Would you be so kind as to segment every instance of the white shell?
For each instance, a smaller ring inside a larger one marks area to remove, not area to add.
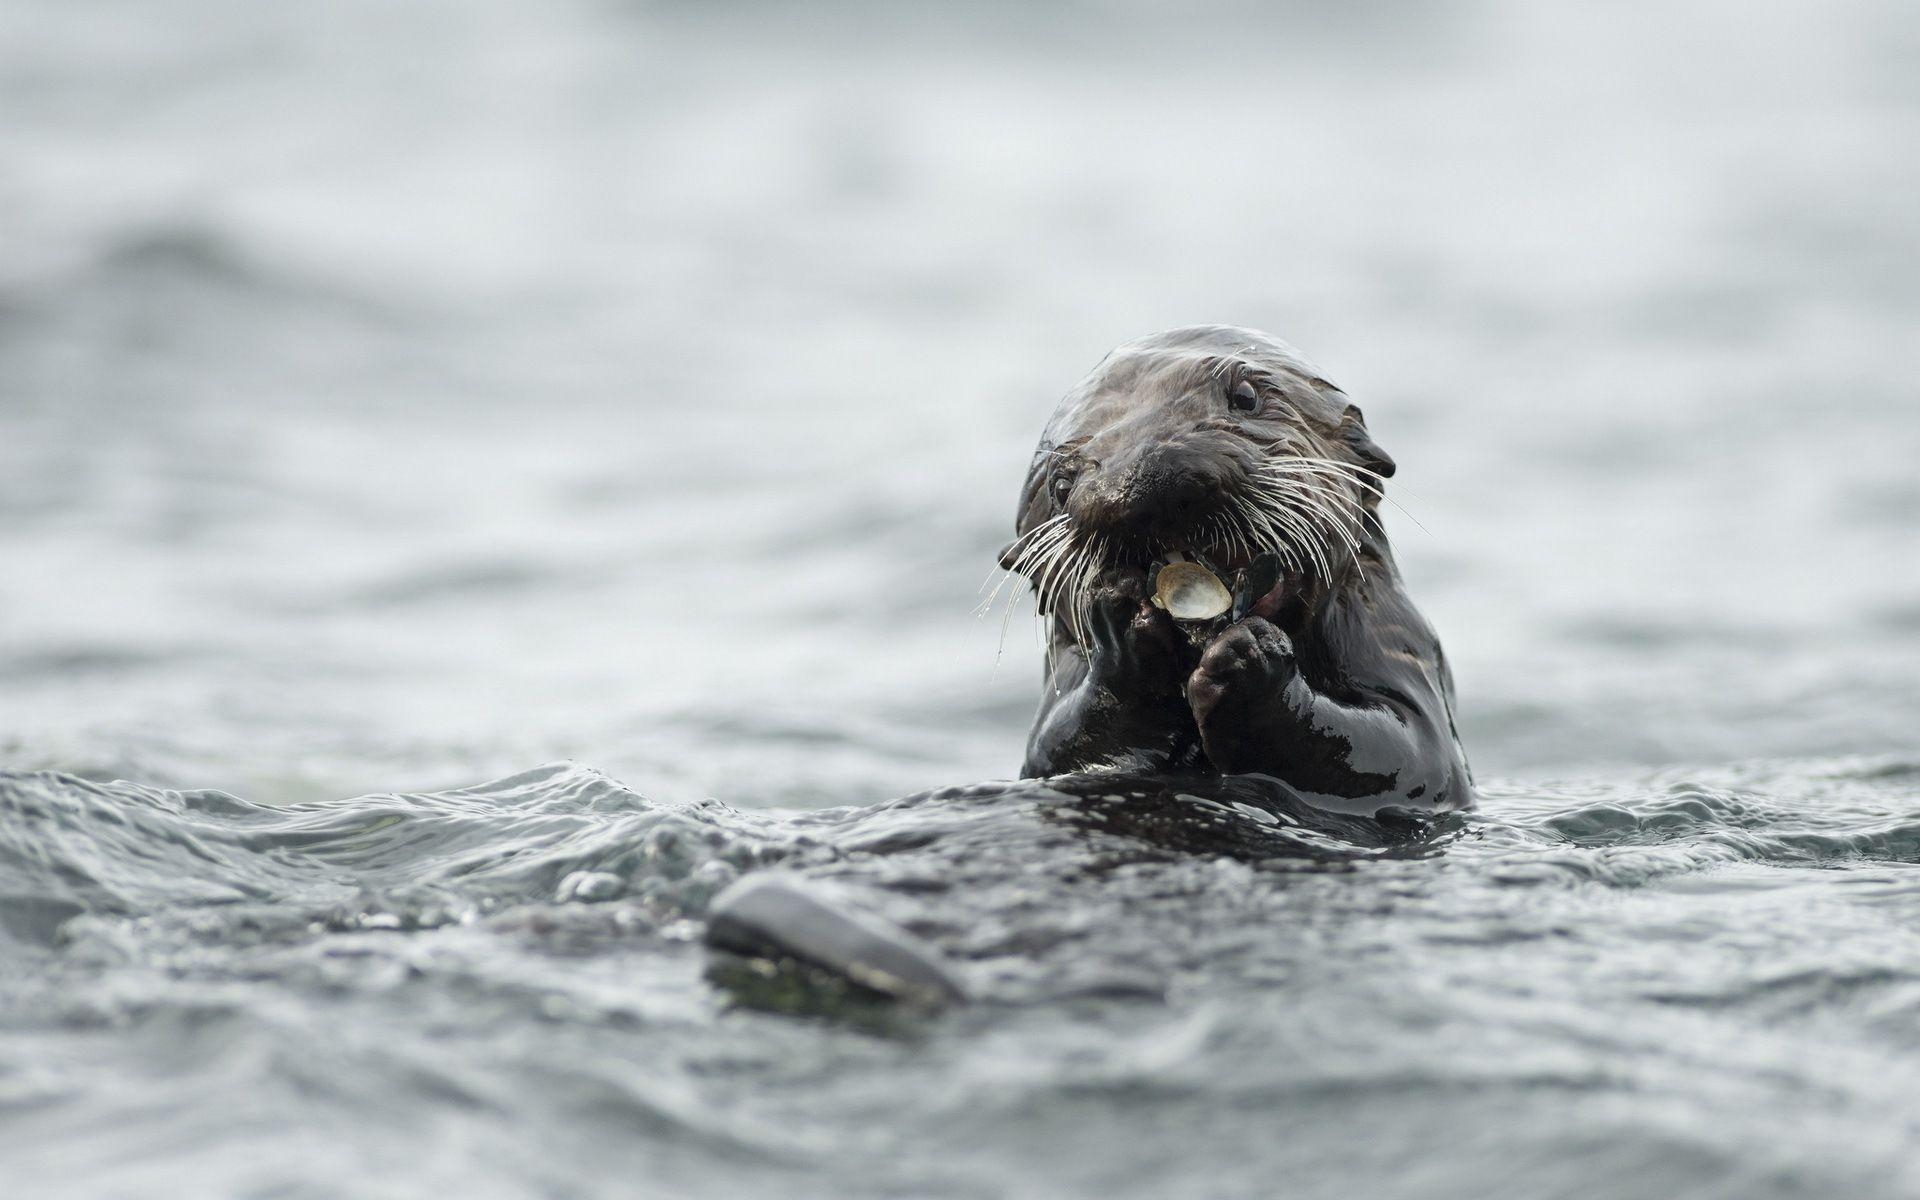
[[[1232,605],[1232,593],[1218,578],[1205,568],[1193,562],[1176,562],[1165,565],[1156,576],[1154,602],[1177,620],[1208,620],[1226,613]]]

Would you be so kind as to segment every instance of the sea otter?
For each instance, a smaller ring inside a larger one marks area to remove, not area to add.
[[[1451,676],[1435,635],[1404,593],[1377,509],[1394,462],[1371,437],[1359,410],[1289,345],[1247,329],[1205,325],[1153,335],[1117,348],[1066,396],[1046,428],[1025,482],[1013,541],[1001,553],[1002,566],[1032,582],[1048,632],[1044,697],[1027,745],[1022,781],[922,793],[873,810],[892,822],[843,864],[856,881],[876,856],[941,852],[963,858],[1020,826],[988,827],[988,814],[1024,816],[1105,837],[1099,855],[1111,865],[1116,837],[1148,847],[1259,861],[1275,858],[1338,860],[1431,853],[1451,832],[1443,813],[1472,805],[1471,777],[1453,726]],[[715,975],[749,1003],[793,1004],[753,999],[786,962],[870,994],[936,1007],[968,999],[970,972],[932,943],[801,871],[773,871],[743,878],[712,902],[708,930]],[[1168,564],[1213,585],[1212,607],[1187,605],[1161,574]]]
[[[1367,815],[1392,806],[1445,811],[1472,804],[1471,776],[1453,725],[1451,675],[1437,637],[1405,593],[1377,509],[1395,463],[1370,435],[1360,409],[1289,345],[1256,331],[1213,324],[1154,334],[1118,347],[1065,396],[1045,429],[1025,482],[1012,541],[1000,563],[1032,583],[1048,633],[1043,700],[1027,743],[1023,778],[1111,768],[1154,773],[1256,774],[1273,777],[1320,807]],[[1156,602],[1156,576],[1169,561],[1191,562],[1235,591],[1231,610],[1211,621],[1179,622]]]

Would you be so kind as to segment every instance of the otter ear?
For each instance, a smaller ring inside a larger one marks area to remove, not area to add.
[[[1363,414],[1359,407],[1349,404],[1344,410],[1338,431],[1339,435],[1363,466],[1383,478],[1393,477],[1398,465],[1371,437],[1366,427]]]

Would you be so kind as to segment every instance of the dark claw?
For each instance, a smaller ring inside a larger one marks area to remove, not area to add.
[[[1236,578],[1235,597],[1230,616],[1231,623],[1241,621],[1256,603],[1280,583],[1282,572],[1279,556],[1270,551],[1257,556]]]

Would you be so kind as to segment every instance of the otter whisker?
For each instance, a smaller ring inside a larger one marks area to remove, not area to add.
[[[1036,589],[1038,593],[1037,615],[1047,616],[1074,633],[1077,642],[1078,615],[1076,611],[1079,603],[1077,582],[1083,572],[1088,549],[1084,543],[1074,539],[1063,542],[1036,580]]]
[[[1209,517],[1201,527],[1195,539],[1198,544],[1205,546],[1224,545],[1231,553],[1235,548],[1232,543],[1232,530],[1223,513],[1215,513]]]
[[[1054,520],[1060,522],[1043,537],[1036,538],[1015,562],[1013,573],[1025,576],[1032,586],[1037,617],[1049,616],[1065,625],[1079,645],[1086,647],[1078,610],[1085,587],[1083,578],[1098,567],[1091,557],[1091,549],[1080,541],[1063,515]],[[1003,646],[1006,623],[1011,618],[1012,604],[1010,600],[1002,631]]]
[[[1363,528],[1370,515],[1363,504],[1338,484],[1355,482],[1335,472],[1325,470],[1318,464],[1290,461],[1270,461],[1263,465],[1262,473],[1271,488],[1284,488],[1313,505],[1324,508],[1334,504],[1341,507],[1343,531],[1350,546],[1355,542],[1354,528]],[[1353,528],[1345,528],[1350,521]]]
[[[1077,545],[1070,539],[1061,539],[1036,567],[1032,576],[1036,592],[1039,596],[1039,610],[1042,614],[1056,611],[1059,592],[1068,564],[1073,561],[1078,551]]]
[[[1106,559],[1106,543],[1104,538],[1096,538],[1086,551],[1082,572],[1076,579],[1075,610],[1079,625],[1083,651],[1090,651],[1088,634],[1091,618],[1091,602],[1093,583],[1098,576]]]
[[[1050,593],[1050,581],[1057,574],[1063,559],[1068,553],[1069,543],[1065,536],[1052,538],[1032,548],[1016,562],[1012,573],[1027,578],[1036,593],[1036,611],[1045,611]],[[1010,613],[1013,601],[1010,597],[1008,608]]]
[[[1411,491],[1396,481],[1392,491],[1388,491],[1384,477],[1369,469],[1356,464],[1332,458],[1294,454],[1285,459],[1271,459],[1262,466],[1271,466],[1281,462],[1289,461],[1321,467],[1340,473],[1351,483],[1364,488],[1391,504],[1424,532],[1431,532],[1407,506],[1396,496],[1396,492],[1414,496]]]
[[[1022,549],[1020,555],[1015,557],[1030,561],[1044,555],[1049,548],[1071,536],[1072,530],[1070,523],[1063,517],[1050,522],[1039,530],[1038,535]]]
[[[1053,624],[1063,629],[1078,645],[1081,641],[1080,632],[1081,579],[1084,574],[1089,553],[1089,545],[1077,539],[1064,548],[1051,564],[1044,581],[1043,610]]]
[[[1037,525],[1017,537],[1002,553],[1003,560],[1009,558],[1016,561],[1034,545],[1060,535],[1065,531],[1068,518],[1066,514],[1060,514]]]
[[[1340,502],[1364,510],[1365,506],[1354,496],[1348,493],[1349,487],[1368,496],[1384,497],[1384,493],[1354,479],[1315,465],[1305,465],[1297,467],[1273,464],[1262,472],[1267,478],[1293,481],[1312,486],[1329,493]]]
[[[991,569],[979,587],[988,594],[973,609],[974,616],[983,616],[993,611],[993,607],[1008,584],[1020,576],[1026,557],[1016,557],[1013,562]]]
[[[1316,570],[1324,574],[1326,567],[1317,532],[1301,525],[1290,516],[1260,507],[1249,509],[1250,521],[1255,527],[1255,537],[1280,552],[1285,560],[1300,570]]]
[[[1043,614],[1055,612],[1059,581],[1067,569],[1066,565],[1077,551],[1071,543],[1063,541],[1054,554],[1049,555],[1036,569],[1034,580],[1038,609]]]
[[[1092,657],[1087,631],[1090,620],[1091,586],[1100,569],[1101,562],[1104,557],[1104,539],[1095,539],[1093,543],[1083,549],[1081,571],[1072,579],[1072,629],[1075,640],[1085,656]]]
[[[1281,555],[1284,561],[1297,564],[1298,556],[1291,547],[1253,528],[1253,523],[1244,510],[1244,502],[1237,502],[1226,514],[1231,529],[1229,536],[1239,555],[1249,560],[1255,558],[1260,550],[1270,550]]]
[[[1333,469],[1379,490],[1384,490],[1385,477],[1370,468],[1338,458],[1295,452],[1287,456],[1269,459],[1268,463],[1312,465]]]
[[[1385,479],[1374,471],[1361,465],[1335,458],[1304,453],[1298,448],[1291,448],[1288,454],[1272,456],[1263,461],[1265,467],[1314,466],[1335,470],[1380,491]]]
[[[1357,501],[1336,489],[1331,489],[1296,479],[1273,480],[1267,492],[1270,496],[1287,502],[1310,520],[1316,520],[1347,544],[1348,548],[1357,550],[1359,543],[1356,530],[1365,526],[1366,510]]]
[[[1313,531],[1311,539],[1322,561],[1322,570],[1329,579],[1332,575],[1333,542],[1338,539],[1350,553],[1357,567],[1365,574],[1360,554],[1361,544],[1355,531],[1364,513],[1350,498],[1334,493],[1323,487],[1307,485],[1299,480],[1275,480],[1266,494],[1267,501]],[[1334,507],[1340,501],[1348,505],[1345,509]]]
[[[982,616],[989,612],[1008,582],[1017,577],[1025,577],[1034,587],[1036,595],[1036,615],[1045,602],[1039,579],[1050,573],[1066,549],[1073,531],[1067,514],[1058,514],[1017,538],[1014,544],[1011,564],[1004,570],[1001,578],[978,611]],[[1004,612],[996,653],[996,668],[1003,653],[1006,634],[1017,599],[1017,593],[1010,593]]]
[[[1353,486],[1375,496],[1386,499],[1387,495],[1378,476],[1359,468],[1301,457],[1288,457],[1266,460],[1260,467],[1263,474],[1297,478],[1313,477]]]
[[[1063,513],[1047,520],[1016,541],[1015,546],[1023,553],[1028,553],[1036,548],[1071,534],[1072,528],[1068,515]]]
[[[1318,549],[1325,563],[1323,569],[1329,579],[1334,571],[1335,543],[1339,542],[1349,552],[1357,547],[1335,512],[1329,510],[1322,495],[1314,490],[1288,487],[1279,489],[1276,497],[1287,511],[1314,531]]]
[[[1014,561],[1013,570],[1018,574],[1033,576],[1038,568],[1064,551],[1070,539],[1070,530],[1062,528],[1050,531],[1047,537],[1038,539]]]
[[[994,572],[990,570],[987,579],[981,586],[984,591],[989,583],[993,583],[993,589],[976,609],[976,615],[983,616],[990,612],[1000,593],[1011,579],[1025,572],[1037,558],[1045,553],[1046,548],[1071,533],[1066,514],[1061,514],[1035,527],[1015,540],[1006,553],[1012,556],[1007,566],[997,568],[1001,573],[998,581],[994,582]]]
[[[1269,490],[1249,493],[1250,511],[1265,526],[1268,537],[1278,546],[1295,551],[1293,557],[1303,569],[1310,567],[1325,577],[1331,577],[1331,548],[1324,533],[1301,510]],[[1307,561],[1299,561],[1304,553]]]
[[[1228,537],[1238,557],[1249,560],[1258,557],[1250,545],[1244,529],[1236,518],[1228,522]],[[1232,513],[1229,517],[1237,517],[1237,513]]]

